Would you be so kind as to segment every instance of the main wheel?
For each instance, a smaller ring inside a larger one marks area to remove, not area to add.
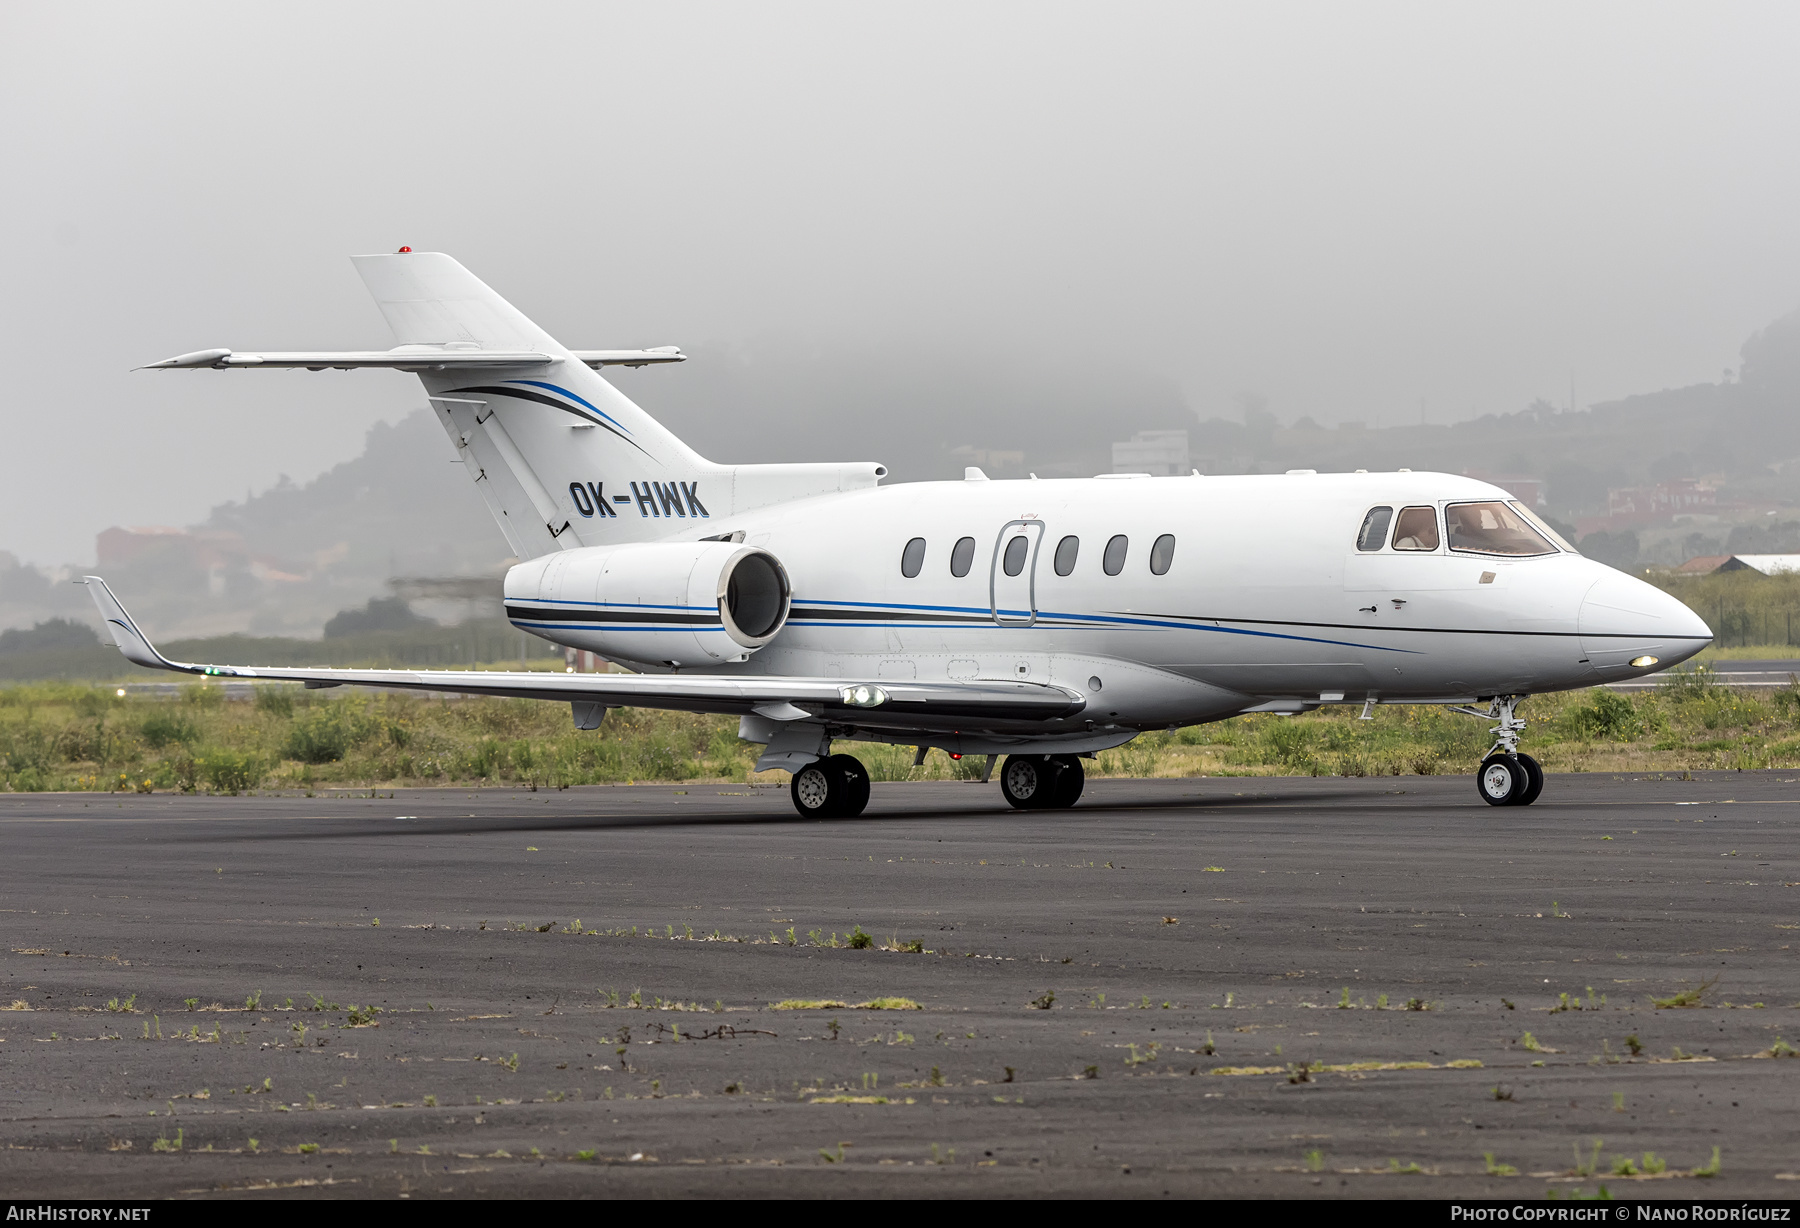
[[[1513,804],[1527,807],[1536,800],[1542,791],[1544,784],[1544,773],[1538,762],[1532,757],[1521,752],[1517,757],[1519,762],[1525,767],[1528,778],[1527,786]]]
[[[1085,780],[1085,773],[1079,758],[1072,755],[1052,756],[1051,763],[1057,768],[1053,789],[1045,804],[1050,808],[1068,808],[1073,806],[1082,794]]]
[[[790,783],[790,794],[796,811],[804,817],[821,819],[855,817],[863,811],[868,801],[870,784],[867,772],[859,760],[850,755],[836,754],[807,765],[794,774]]]
[[[864,765],[856,758],[847,754],[833,754],[824,761],[825,770],[832,775],[840,787],[841,793],[835,816],[848,818],[860,815],[866,807],[870,794],[870,778]]]
[[[1530,778],[1528,771],[1517,756],[1493,755],[1483,761],[1478,771],[1478,790],[1483,800],[1493,806],[1516,805],[1529,786]]]
[[[1059,773],[1048,755],[1011,755],[1001,764],[1000,779],[1002,792],[1009,804],[1018,809],[1042,808],[1053,804],[1056,779]]]
[[[821,759],[794,772],[790,784],[790,796],[796,810],[802,817],[818,819],[834,817],[836,794],[841,792],[841,788],[834,788],[834,776],[826,770],[827,760]]]

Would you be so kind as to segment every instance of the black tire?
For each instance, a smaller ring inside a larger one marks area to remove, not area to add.
[[[1059,774],[1047,755],[1011,755],[1001,762],[999,773],[1002,793],[1011,806],[1018,809],[1039,809],[1050,804],[1055,791],[1055,781]]]
[[[794,774],[790,782],[790,795],[797,812],[807,818],[822,819],[855,817],[863,811],[868,802],[870,785],[868,773],[859,760],[849,755],[835,754],[807,765]]]
[[[1529,773],[1516,756],[1492,755],[1482,762],[1477,775],[1478,793],[1487,804],[1495,806],[1515,805],[1529,786]]]
[[[1532,757],[1521,752],[1516,758],[1526,770],[1528,778],[1527,786],[1513,804],[1527,807],[1537,800],[1544,786],[1544,773],[1539,763]]]
[[[1057,767],[1054,789],[1047,804],[1049,808],[1070,808],[1077,802],[1082,794],[1085,781],[1085,772],[1079,758],[1073,755],[1053,756],[1051,761]]]
[[[825,767],[842,789],[835,817],[851,818],[859,816],[866,808],[870,795],[870,778],[864,765],[855,757],[845,754],[833,754],[824,761]]]

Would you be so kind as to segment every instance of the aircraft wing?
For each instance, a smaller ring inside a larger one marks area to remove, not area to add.
[[[372,670],[208,665],[170,661],[156,650],[100,576],[83,577],[120,651],[137,665],[199,675],[301,682],[312,688],[347,685],[566,701],[576,705],[576,721],[602,707],[626,706],[765,717],[778,722],[811,719],[893,729],[945,729],[972,726],[1014,729],[1078,715],[1086,704],[1083,696],[1056,686],[1006,680],[925,682],[745,675],[661,674],[560,674],[537,672]]]
[[[532,351],[513,351],[425,346],[409,346],[387,351],[237,352],[227,349],[206,349],[154,362],[138,369],[273,369],[344,370],[370,368],[407,371],[464,370],[548,365],[555,356]],[[596,369],[609,365],[640,366],[687,361],[678,347],[659,347],[654,349],[571,351],[576,360]]]

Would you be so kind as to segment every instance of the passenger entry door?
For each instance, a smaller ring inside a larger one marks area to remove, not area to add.
[[[1044,530],[1042,522],[1034,520],[1017,520],[1004,525],[998,537],[990,570],[990,602],[992,616],[997,625],[1027,627],[1034,624],[1037,614],[1035,599],[1035,568]]]

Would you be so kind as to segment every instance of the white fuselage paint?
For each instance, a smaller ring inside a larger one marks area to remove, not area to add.
[[[706,664],[706,672],[857,678],[1008,679],[1056,683],[1088,696],[1081,721],[1147,729],[1217,719],[1247,710],[1296,711],[1322,703],[1435,703],[1575,688],[1649,674],[1689,658],[1710,642],[1711,632],[1686,606],[1652,586],[1573,553],[1514,558],[1449,550],[1359,552],[1355,539],[1367,509],[1510,498],[1487,482],[1437,473],[1352,474],[914,483],[827,495],[682,526],[678,539],[733,532],[779,558],[793,582],[792,616],[772,642],[739,664]],[[516,619],[531,632],[574,647],[604,648],[604,634]],[[1034,542],[1021,575],[1007,578],[1000,563],[1006,539],[1021,531]],[[1151,574],[1151,545],[1163,533],[1177,539],[1168,573]],[[1130,541],[1120,574],[1103,574],[1102,553],[1115,534]],[[963,577],[951,575],[952,547],[964,536],[975,539],[973,564]],[[902,552],[913,537],[926,540],[924,563],[915,578],[902,575]],[[1059,541],[1079,538],[1076,565],[1063,577],[1053,567]]]

